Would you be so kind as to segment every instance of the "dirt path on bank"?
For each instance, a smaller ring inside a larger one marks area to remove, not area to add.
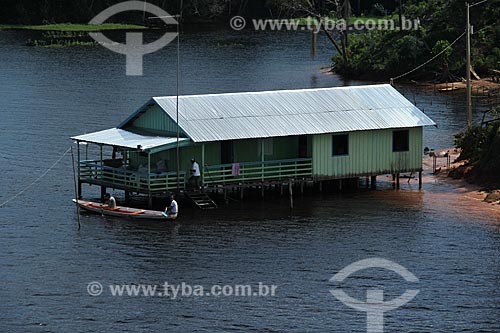
[[[464,179],[454,179],[448,175],[451,170],[464,164],[464,161],[454,162],[458,157],[461,151],[453,148],[440,150],[435,152],[437,156],[440,156],[447,152],[450,156],[450,165],[448,166],[446,157],[440,157],[436,158],[436,171],[435,173],[433,163],[434,158],[428,155],[423,158],[423,176],[424,190],[436,191],[445,190],[446,190],[446,187],[451,187],[455,193],[456,192],[468,199],[481,202],[482,205],[489,210],[493,209],[500,213],[500,191],[486,191],[483,186],[469,183]],[[424,185],[435,185],[434,189],[429,189]]]

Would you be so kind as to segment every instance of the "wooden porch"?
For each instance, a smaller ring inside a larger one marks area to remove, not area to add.
[[[109,188],[120,189],[129,192],[133,192],[145,194],[158,194],[168,192],[176,191],[178,187],[177,172],[149,173],[145,172],[128,170],[122,167],[117,168],[103,165],[102,161],[94,160],[80,161],[79,166],[79,182],[86,183]],[[179,172],[179,184],[180,190],[185,189],[186,177],[186,172]]]
[[[307,158],[237,163],[217,165],[206,165],[202,171],[201,184],[208,189],[247,186],[257,184],[264,184],[294,180],[301,180],[312,179],[312,158]],[[104,165],[102,161],[96,160],[85,160],[79,162],[79,182],[96,185],[106,188],[120,189],[132,193],[140,193],[150,195],[160,194],[168,192],[181,191],[188,189],[189,173],[184,171],[179,173],[179,181],[177,177],[177,172],[149,173],[142,171],[134,171],[121,167],[113,167]]]
[[[282,181],[287,181],[291,179],[312,179],[312,158],[299,158],[297,159],[291,159],[268,161],[237,163],[207,166],[204,167],[203,178],[203,183],[207,188],[228,187],[234,187],[238,185],[263,184]]]

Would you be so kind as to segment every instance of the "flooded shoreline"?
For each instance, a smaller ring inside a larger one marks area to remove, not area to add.
[[[366,289],[385,287],[387,299],[399,296],[413,285],[421,291],[411,303],[388,314],[385,321],[388,331],[409,332],[499,332],[500,231],[498,214],[489,211],[490,205],[466,197],[473,192],[458,183],[429,176],[422,192],[418,190],[418,179],[401,183],[401,191],[392,190],[391,177],[379,177],[378,189],[349,193],[295,196],[293,215],[289,211],[288,198],[255,199],[247,203],[232,202],[227,208],[206,212],[181,208],[182,216],[175,224],[137,223],[96,215],[81,216],[82,229],[77,230],[71,162],[69,156],[20,197],[0,209],[0,276],[2,280],[0,312],[0,330],[17,332],[76,331],[193,331],[324,332],[326,326],[341,332],[366,332],[366,314],[348,308],[330,294],[332,276],[354,261],[379,256],[400,263],[421,280],[416,286],[396,276],[370,271],[373,275],[353,276],[345,283],[346,292],[358,299],[366,299]],[[175,95],[175,47],[145,56],[145,77],[125,77],[125,57],[98,47],[57,49],[29,48],[15,32],[0,32],[2,100],[0,130],[0,201],[5,201],[23,189],[61,157],[71,144],[70,136],[76,133],[96,131],[115,126],[151,96]],[[310,34],[265,32],[252,34],[223,31],[203,31],[184,35],[181,93],[188,94],[329,87],[363,82],[346,82],[334,75],[321,75],[320,68],[330,62],[332,50],[328,42],[319,41],[317,59],[310,59]],[[87,288],[92,281],[106,286],[113,284],[188,284],[209,286],[216,284],[271,284],[279,286],[275,297],[190,297],[174,300],[162,297],[113,296],[108,292],[98,296],[89,295]],[[437,149],[453,145],[453,135],[467,124],[462,101],[456,98],[397,87],[438,123],[440,127],[424,129],[424,145]],[[224,42],[230,44],[236,38],[243,47],[217,47]],[[99,193],[95,186],[85,193]]]

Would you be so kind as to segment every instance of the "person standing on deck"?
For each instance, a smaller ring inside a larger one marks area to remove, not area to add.
[[[191,170],[192,175],[190,178],[190,182],[193,187],[195,190],[199,190],[200,188],[199,183],[199,179],[201,176],[200,168],[198,163],[195,160],[195,158],[192,158],[191,161],[192,165]]]
[[[171,202],[170,205],[165,208],[165,213],[163,214],[167,217],[175,219],[177,217],[178,213],[178,205],[176,199],[175,201],[175,196],[173,193],[170,197]]]
[[[108,208],[115,209],[117,205],[116,206],[116,202],[115,198],[108,193],[106,193],[104,197],[104,204],[108,206]]]

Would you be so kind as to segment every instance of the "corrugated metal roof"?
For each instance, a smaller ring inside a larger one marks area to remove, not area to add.
[[[331,88],[238,93],[185,96],[179,97],[179,126],[193,141],[200,142],[268,137],[287,136],[343,132],[350,131],[416,127],[434,125],[435,123],[390,85],[370,85]],[[176,97],[154,97],[154,101],[174,120],[176,119]]]
[[[145,136],[121,129],[113,128],[70,138],[79,141],[105,145],[136,149],[138,145],[141,145],[141,149],[146,150],[177,143],[177,138],[173,137]],[[190,139],[180,138],[180,143]]]

